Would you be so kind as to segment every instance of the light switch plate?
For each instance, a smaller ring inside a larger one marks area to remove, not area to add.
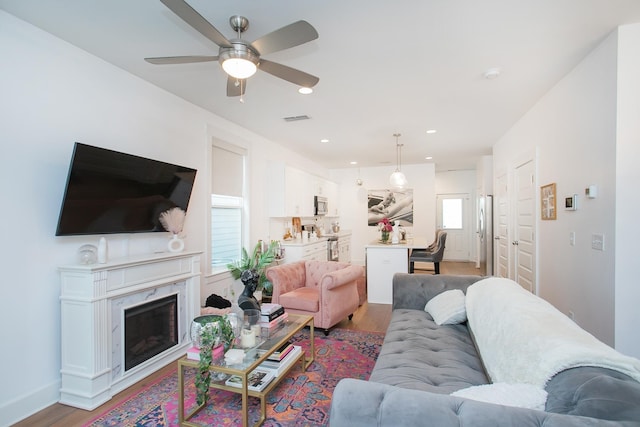
[[[604,251],[605,249],[605,239],[604,234],[592,234],[592,244],[591,242],[592,249],[597,250]]]

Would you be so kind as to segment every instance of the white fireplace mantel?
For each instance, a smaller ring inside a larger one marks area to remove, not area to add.
[[[105,264],[75,265],[60,267],[61,277],[61,344],[62,354],[60,402],[83,409],[92,410],[109,400],[117,393],[166,365],[185,353],[191,342],[188,332],[191,320],[200,313],[200,252],[183,252],[179,253],[164,253],[142,256],[114,259]],[[126,372],[122,368],[122,349],[120,344],[122,331],[121,314],[129,301],[150,300],[172,294],[178,294],[179,343]]]

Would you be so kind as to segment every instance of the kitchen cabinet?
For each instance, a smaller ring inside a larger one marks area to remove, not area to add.
[[[344,234],[340,233],[338,243],[339,241],[339,261],[342,262],[351,263],[351,234]]]
[[[339,212],[338,205],[338,185],[333,182],[287,165],[281,162],[277,162],[270,165],[269,182],[270,189],[269,202],[270,217],[311,217],[315,216],[314,196],[326,197],[329,201],[329,209],[328,216],[338,216]]]
[[[308,243],[307,244],[299,243],[290,244],[284,243],[283,246],[285,249],[285,257],[286,263],[290,263],[302,260],[310,260],[327,261],[327,242],[325,238],[317,241]]]
[[[270,169],[269,180],[269,185],[271,190],[269,196],[269,208],[270,216],[275,217],[307,217],[314,216],[314,203],[313,194],[311,191],[311,175],[301,170],[286,165],[274,163]]]

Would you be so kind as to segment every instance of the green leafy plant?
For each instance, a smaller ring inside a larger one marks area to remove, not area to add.
[[[232,326],[227,315],[222,316],[213,315],[202,317],[200,321],[203,326],[200,332],[200,358],[198,364],[198,372],[195,379],[195,383],[197,394],[196,401],[199,406],[207,401],[210,386],[211,376],[210,366],[213,361],[212,356],[212,351],[215,345],[222,342],[225,351],[232,347],[235,337]]]
[[[272,241],[264,252],[261,250],[262,242],[258,242],[254,248],[250,257],[246,248],[242,248],[241,258],[237,262],[226,264],[233,278],[237,280],[241,278],[243,272],[247,271],[251,271],[259,277],[256,290],[262,290],[266,281],[265,269],[275,260],[275,254],[277,245],[277,241]]]

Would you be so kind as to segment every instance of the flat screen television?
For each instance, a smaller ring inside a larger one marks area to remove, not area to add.
[[[190,168],[75,142],[56,232],[55,236],[101,234],[154,232],[165,231],[159,221],[160,213],[174,207],[180,207],[186,212],[197,170]]]

